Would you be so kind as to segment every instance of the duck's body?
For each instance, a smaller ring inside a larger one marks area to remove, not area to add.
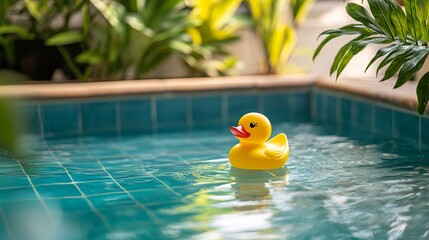
[[[232,147],[229,154],[229,157],[231,165],[237,168],[253,170],[265,170],[279,168],[285,164],[289,155],[289,147],[287,138],[285,134],[281,133],[268,141],[267,140],[271,134],[271,125],[268,119],[264,115],[257,113],[250,113],[245,115],[240,119],[238,127],[231,127],[231,131],[240,141],[240,143]]]

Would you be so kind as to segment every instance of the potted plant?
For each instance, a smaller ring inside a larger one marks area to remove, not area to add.
[[[381,81],[391,79],[396,73],[398,76],[394,88],[399,88],[413,77],[422,67],[429,54],[429,1],[411,0],[403,0],[404,8],[401,7],[396,0],[368,0],[370,12],[360,5],[353,3],[348,3],[346,9],[347,12],[357,23],[345,26],[338,29],[328,30],[320,34],[326,36],[315,51],[313,59],[318,55],[323,47],[331,40],[337,37],[347,35],[355,35],[356,37],[344,45],[337,54],[330,70],[331,74],[336,73],[337,79],[352,58],[370,44],[388,44],[379,50],[368,64],[367,69],[378,59],[383,59],[377,68],[377,74],[382,67],[387,67],[385,74]],[[424,114],[429,98],[429,73],[425,73],[419,80],[416,90],[418,102],[418,110],[419,114]]]

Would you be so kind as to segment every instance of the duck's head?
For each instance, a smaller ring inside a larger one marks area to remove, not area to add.
[[[271,123],[267,117],[259,113],[251,112],[253,113],[248,113],[241,117],[238,123],[238,126],[233,126],[229,129],[234,135],[236,137],[243,143],[263,143],[267,141],[271,134],[272,129],[271,128]]]

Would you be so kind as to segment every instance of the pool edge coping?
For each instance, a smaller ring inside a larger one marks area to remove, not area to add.
[[[177,93],[234,90],[287,88],[316,87],[323,89],[330,90],[353,94],[358,96],[404,108],[416,112],[417,106],[417,98],[415,92],[415,87],[417,83],[408,83],[402,88],[392,90],[393,86],[391,82],[379,82],[375,80],[351,79],[341,79],[337,81],[329,78],[323,78],[315,74],[291,74],[287,75],[262,75],[197,78],[159,79],[88,82],[43,83],[33,83],[17,85],[10,85],[0,86],[0,97],[15,98],[21,98],[29,100],[51,100],[74,99],[121,96],[126,95],[140,95],[162,93]]]

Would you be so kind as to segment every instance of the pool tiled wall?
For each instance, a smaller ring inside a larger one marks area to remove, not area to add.
[[[186,94],[165,94],[140,96],[121,98],[64,100],[60,101],[52,101],[30,102],[26,103],[29,132],[47,137],[58,137],[97,134],[149,134],[170,131],[186,131],[190,129],[222,129],[229,125],[236,124],[241,116],[246,112],[256,111],[266,114],[272,122],[289,121],[310,122],[310,88],[296,88],[264,91],[235,91]]]
[[[45,137],[57,137],[99,134],[148,134],[175,131],[184,131],[196,129],[224,129],[229,126],[235,124],[244,113],[255,111],[263,113],[269,117],[272,122],[290,121],[295,122],[308,122],[312,121],[331,124],[344,125],[350,125],[355,128],[364,128],[378,134],[393,138],[410,140],[422,146],[429,146],[429,116],[419,116],[416,112],[368,100],[362,97],[354,96],[330,90],[309,87],[305,88],[282,89],[259,91],[250,90],[183,94],[163,94],[139,96],[121,98],[89,99],[31,102],[26,103],[27,113],[27,125],[30,133],[41,135]]]
[[[342,124],[350,125],[355,128],[363,128],[375,133],[391,138],[408,140],[416,143],[420,146],[429,147],[429,115],[419,116],[416,111],[407,110],[382,103],[374,102],[361,97],[341,93],[334,91],[322,89],[316,89],[313,91],[312,106],[312,119],[317,122],[332,124]]]

